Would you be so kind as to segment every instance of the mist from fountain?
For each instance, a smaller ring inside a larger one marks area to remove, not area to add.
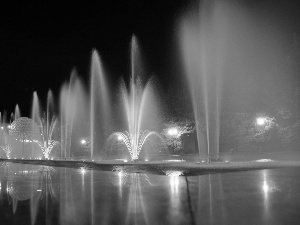
[[[214,1],[204,1],[200,7],[200,12],[189,12],[184,18],[180,25],[180,30],[181,46],[184,63],[190,89],[196,126],[199,154],[199,158],[213,159],[217,160],[219,156],[219,141],[221,96],[225,54],[226,31],[226,12]]]
[[[86,91],[83,85],[83,82],[79,79],[75,70],[72,70],[70,81],[62,86],[59,97],[59,107],[60,129],[61,157],[67,158],[71,158],[71,147],[73,138],[77,137],[78,133],[86,134],[85,123],[89,120],[87,119],[88,115],[88,99]],[[77,139],[73,141],[78,141]]]

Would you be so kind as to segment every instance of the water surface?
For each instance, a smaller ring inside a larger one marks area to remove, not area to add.
[[[116,224],[250,224],[299,224],[300,215],[298,212],[300,208],[300,172],[295,168],[250,171],[186,177],[182,176],[162,176],[133,173],[129,174],[122,172],[106,172],[102,171],[41,166],[25,164],[6,163],[0,167],[1,183],[0,206],[0,224]],[[179,173],[169,173],[175,175]]]

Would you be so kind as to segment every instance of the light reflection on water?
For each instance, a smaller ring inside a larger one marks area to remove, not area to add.
[[[0,224],[133,224],[254,224],[280,224],[286,221],[290,224],[296,224],[300,218],[298,211],[300,207],[300,173],[295,169],[281,169],[215,174],[189,177],[179,176],[162,176],[133,173],[126,173],[126,171],[110,172],[97,171],[82,169],[58,168],[17,164],[6,164],[0,167]]]

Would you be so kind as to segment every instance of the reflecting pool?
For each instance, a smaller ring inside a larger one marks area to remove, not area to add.
[[[0,166],[0,224],[122,224],[256,224],[299,224],[300,216],[299,212],[300,206],[300,171],[296,168],[262,170],[226,173],[197,176],[180,176],[180,171],[174,171],[167,176],[151,175],[139,173],[127,173],[123,171],[107,172],[96,170],[87,170],[83,168],[74,169],[24,164],[5,163]]]

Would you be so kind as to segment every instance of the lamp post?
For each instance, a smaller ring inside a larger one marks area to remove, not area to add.
[[[272,118],[265,116],[259,116],[261,117],[257,117],[256,120],[255,127],[256,125],[256,132],[259,132],[255,135],[261,138],[259,142],[258,143],[258,150],[261,151],[262,151],[266,140],[265,133],[266,132],[272,127],[273,121],[274,118]]]

